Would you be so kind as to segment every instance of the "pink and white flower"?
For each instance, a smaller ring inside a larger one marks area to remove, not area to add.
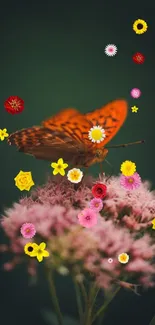
[[[105,48],[105,54],[108,56],[115,56],[117,52],[117,48],[116,45],[112,44],[108,44]]]

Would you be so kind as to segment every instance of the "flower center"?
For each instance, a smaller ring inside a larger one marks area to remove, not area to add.
[[[58,165],[57,168],[60,169],[63,167],[60,165]]]
[[[140,23],[138,23],[137,27],[138,29],[142,29],[143,27],[144,26]]]
[[[13,108],[16,110],[18,110],[19,105],[17,101],[16,100],[12,100],[10,104],[12,107]]]
[[[128,181],[129,183],[133,183],[134,182],[133,178],[129,178]]]
[[[86,218],[86,220],[90,220],[90,216],[86,216],[85,220]]]
[[[27,227],[26,232],[29,233],[30,231],[29,227],[28,229]]]
[[[33,251],[33,247],[31,246],[29,246],[28,249],[29,252],[32,252]]]
[[[95,207],[98,207],[99,205],[99,203],[95,203]]]
[[[102,193],[102,189],[100,188],[98,188],[97,191],[100,195]]]
[[[102,131],[99,129],[94,129],[96,130],[92,130],[91,134],[93,139],[96,140],[101,140],[102,138]]]

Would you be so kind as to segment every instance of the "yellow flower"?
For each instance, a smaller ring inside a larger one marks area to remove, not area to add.
[[[128,263],[129,259],[129,255],[125,253],[122,253],[118,255],[118,261],[123,264],[124,264]]]
[[[137,112],[139,108],[136,106],[132,106],[131,109],[133,113],[137,113]]]
[[[15,186],[17,186],[21,191],[25,190],[29,191],[30,189],[34,184],[32,177],[32,176],[31,172],[25,172],[21,170],[20,171],[14,179],[15,181]]]
[[[99,126],[94,126],[89,130],[88,135],[89,140],[90,140],[95,143],[99,143],[104,140],[106,136],[105,131],[102,127],[98,125]]]
[[[154,218],[151,223],[153,224],[152,229],[154,229],[155,231],[155,218]]]
[[[155,218],[154,218],[151,223],[154,225],[155,225]]]
[[[32,257],[32,253],[34,250],[38,245],[34,243],[30,242],[28,243],[24,246],[24,250],[25,254],[30,255],[28,256]]]
[[[146,32],[148,28],[148,26],[146,22],[147,21],[145,21],[141,19],[137,19],[133,24],[133,30],[134,30],[136,34],[142,34]]]
[[[34,248],[33,252],[31,253],[31,257],[36,257],[39,262],[41,262],[43,259],[43,257],[48,257],[49,255],[49,253],[46,249],[45,251],[46,245],[43,241],[40,245],[35,244],[36,246]]]
[[[2,129],[4,130],[0,129],[0,140],[2,141],[7,137],[10,135],[7,133],[7,129],[6,128]]]
[[[64,168],[65,170],[68,166],[68,164],[63,162],[63,159],[61,158],[56,162],[58,163],[53,162],[52,164],[51,162],[51,167],[54,168],[53,173],[53,175],[58,175],[56,174],[60,173],[62,177],[63,176],[65,175],[65,171]]]
[[[74,168],[70,170],[69,170],[67,174],[67,177],[69,181],[73,183],[77,183],[81,182],[81,180],[83,176],[83,172],[79,169]]]
[[[134,163],[130,161],[127,160],[121,164],[121,168],[120,169],[123,175],[126,176],[132,176],[136,171],[136,167],[135,163]]]

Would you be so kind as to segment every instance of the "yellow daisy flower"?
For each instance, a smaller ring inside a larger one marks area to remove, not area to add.
[[[27,191],[31,190],[30,189],[34,184],[34,182],[32,178],[32,173],[30,172],[25,172],[21,170],[20,171],[14,179],[15,181],[15,186],[21,191],[25,190]]]
[[[118,261],[123,264],[127,264],[129,260],[129,255],[125,253],[122,253],[118,255]]]
[[[88,137],[91,141],[95,143],[99,143],[104,140],[106,136],[105,131],[102,127],[98,125],[99,126],[94,126],[90,129],[88,133]]]
[[[28,256],[32,257],[32,252],[33,252],[35,248],[37,248],[38,245],[34,243],[30,242],[28,243],[24,246],[24,250],[25,254],[30,255]]]
[[[67,174],[67,177],[69,181],[73,183],[77,183],[81,182],[83,175],[83,173],[80,169],[74,168],[70,170],[69,170]]]
[[[62,176],[66,175],[65,174],[65,172],[64,168],[65,170],[68,166],[68,165],[66,162],[65,164],[62,158],[60,158],[57,162],[57,163],[55,162],[51,163],[51,167],[54,168],[53,173],[53,175],[57,175],[58,173]]]
[[[132,176],[136,171],[136,164],[134,162],[126,160],[126,161],[121,164],[121,166],[120,170],[124,176]]]
[[[49,257],[49,253],[46,249],[45,251],[46,245],[43,241],[40,245],[35,244],[37,245],[35,246],[33,252],[31,253],[31,257],[36,257],[39,262],[41,262],[43,259],[43,257]]]
[[[7,129],[6,128],[2,129],[4,130],[0,129],[0,140],[2,141],[7,137],[10,135],[7,133]]]
[[[148,26],[146,22],[147,21],[145,21],[141,19],[137,19],[133,24],[133,30],[134,30],[136,34],[142,34],[146,32],[148,28]]]
[[[136,106],[132,106],[131,109],[133,113],[137,113],[137,112],[139,108]]]

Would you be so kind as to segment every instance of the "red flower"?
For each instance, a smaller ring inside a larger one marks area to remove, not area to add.
[[[24,101],[20,98],[17,96],[11,96],[4,102],[4,106],[7,112],[11,114],[16,114],[21,113],[24,109]]]
[[[134,54],[132,58],[135,63],[139,64],[143,64],[145,60],[145,56],[141,53],[138,52]]]
[[[105,197],[107,189],[106,185],[105,185],[101,183],[99,183],[95,184],[92,188],[92,192],[93,196],[97,198],[101,198],[101,199]]]

